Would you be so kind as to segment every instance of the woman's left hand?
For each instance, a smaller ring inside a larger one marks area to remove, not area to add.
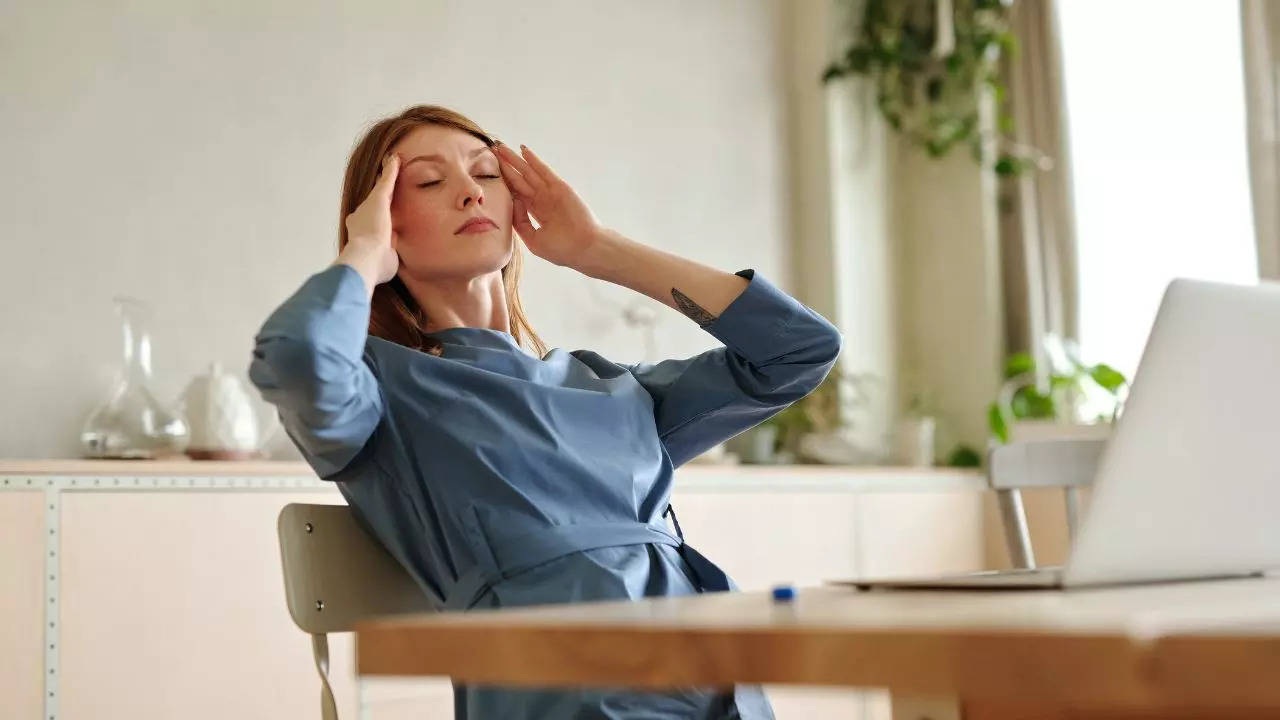
[[[499,159],[503,178],[513,195],[513,226],[527,247],[536,255],[555,264],[576,269],[584,268],[602,233],[602,228],[587,206],[568,184],[527,147],[521,144],[522,155],[518,155],[506,145],[500,143],[491,148]],[[536,229],[530,220],[530,216],[539,224]]]

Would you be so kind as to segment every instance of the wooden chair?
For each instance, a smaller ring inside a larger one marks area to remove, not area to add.
[[[1079,488],[1090,485],[1093,481],[1106,443],[1106,439],[1047,439],[1012,443],[990,449],[986,469],[989,486],[996,491],[1004,534],[1011,561],[1015,568],[1035,568],[1036,564],[1020,489],[1042,487],[1062,487],[1065,495],[1068,537],[1073,542],[1077,531],[1079,512]]]
[[[311,635],[313,654],[321,682],[322,720],[337,720],[337,710],[329,678],[327,633],[352,631],[356,622],[368,616],[435,611],[435,605],[397,561],[358,524],[347,505],[294,504],[285,505],[278,517],[278,530],[288,610],[298,627]]]

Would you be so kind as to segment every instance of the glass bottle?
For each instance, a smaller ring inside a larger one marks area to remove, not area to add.
[[[151,391],[151,343],[149,329],[151,310],[147,302],[131,297],[117,296],[112,299],[120,316],[123,335],[123,366],[108,400],[89,415],[81,434],[81,444],[86,458],[151,459],[181,454],[188,442],[189,434],[187,423],[181,413],[158,402]]]

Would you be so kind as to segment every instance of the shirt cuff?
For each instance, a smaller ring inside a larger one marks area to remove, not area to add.
[[[823,317],[780,289],[756,270],[749,268],[734,273],[749,280],[749,284],[724,310],[717,319],[702,328],[727,346],[749,358],[758,359],[773,357],[795,345],[796,341],[817,336],[838,335],[836,328]]]

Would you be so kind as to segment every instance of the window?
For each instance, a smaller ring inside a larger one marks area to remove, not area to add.
[[[1257,264],[1249,193],[1239,3],[1144,0],[1062,0],[1059,8],[1079,259],[1080,349],[1085,362],[1106,362],[1132,378],[1166,283],[1176,276],[1244,283],[1257,281]]]

